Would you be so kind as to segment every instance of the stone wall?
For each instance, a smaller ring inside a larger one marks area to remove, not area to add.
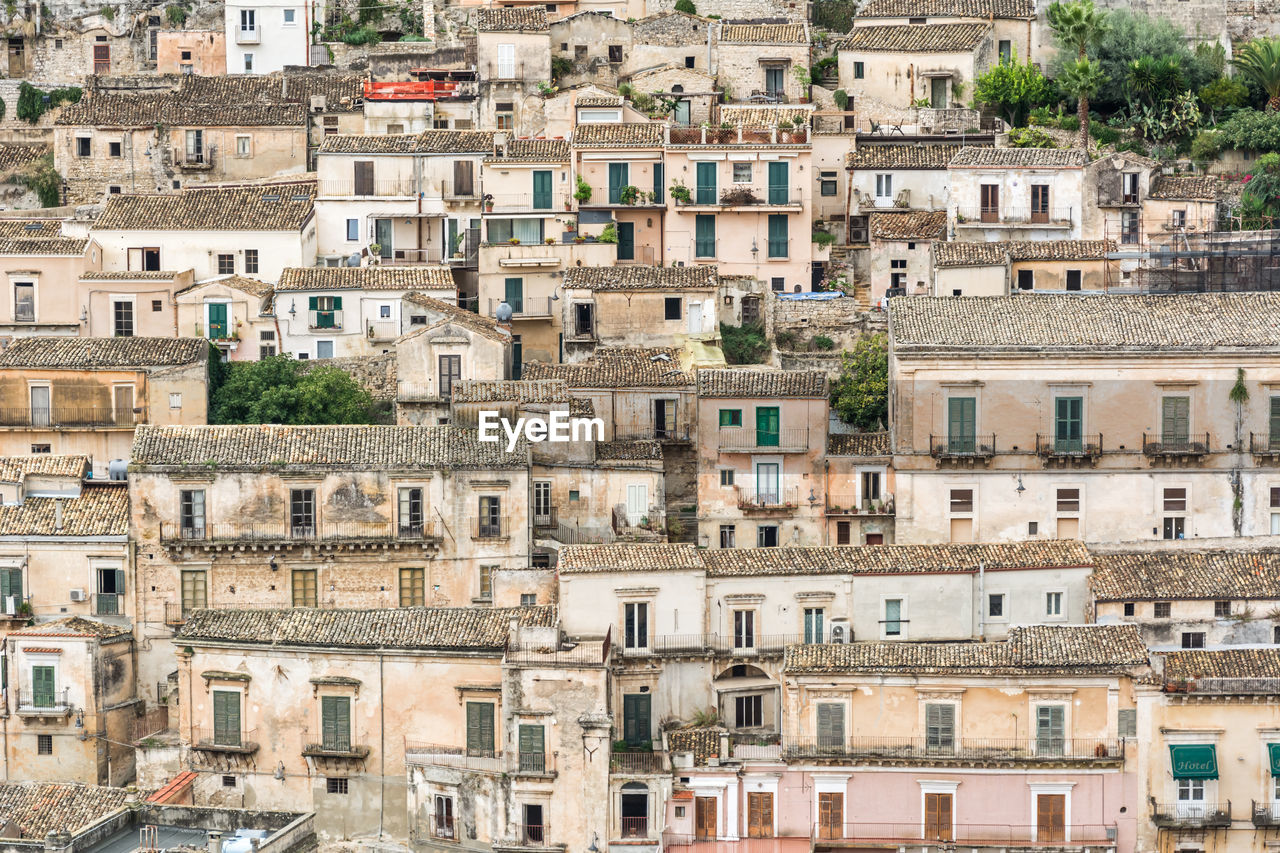
[[[824,335],[836,341],[835,353],[842,349],[851,349],[859,338],[887,330],[887,316],[882,312],[862,312],[855,299],[847,297],[829,301],[791,300],[772,300],[771,321],[771,335],[775,340],[779,332],[789,331],[795,334],[798,343],[804,343],[819,335]],[[806,356],[822,357],[822,353],[800,353]]]
[[[767,18],[780,19],[790,22],[808,22],[810,3],[806,0],[694,0],[698,14],[704,16],[717,15],[726,20],[759,19]],[[649,0],[647,7],[651,13],[674,10],[675,0]]]

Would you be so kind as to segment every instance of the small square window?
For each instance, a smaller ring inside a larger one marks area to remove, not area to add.
[[[734,485],[735,479],[735,471],[732,469],[720,469],[720,483],[721,487],[729,487]]]
[[[1131,602],[1125,602],[1123,605],[1123,615],[1126,617],[1133,617],[1135,614],[1135,603]]]
[[[257,249],[245,249],[244,258],[245,256],[245,270],[246,274],[257,274],[259,271],[259,253]]]
[[[122,142],[114,141],[109,143],[109,156],[113,158],[120,158],[122,155]]]
[[[685,806],[675,806],[675,818],[683,818],[685,815]]]
[[[92,141],[90,137],[76,137],[76,146],[77,156],[81,158],[87,158],[91,156],[92,150]]]
[[[217,269],[219,275],[233,275],[235,271],[234,254],[219,254],[217,257]]]
[[[580,492],[577,490],[570,490],[568,494],[568,498],[570,502],[575,502],[580,500]]]
[[[622,45],[608,45],[608,59],[610,63],[621,63],[623,60],[623,50]]]
[[[778,547],[778,527],[775,525],[762,525],[757,528],[757,547]]]
[[[180,409],[182,406],[182,394],[179,392],[169,393],[169,407],[172,409]]]
[[[358,219],[347,219],[346,222],[347,241],[359,241],[359,223]]]
[[[1184,488],[1165,488],[1163,491],[1163,510],[1168,511],[1182,512],[1187,510],[1187,490]]]
[[[988,597],[988,617],[993,618],[1003,618],[1005,615],[1005,594],[990,594]]]
[[[520,597],[520,602],[521,606],[536,606],[537,602],[537,597],[536,593],[522,593]]]
[[[1205,642],[1205,634],[1202,632],[1182,632],[1181,647],[1185,649],[1195,649],[1204,648]]]
[[[696,64],[696,56],[685,56],[684,61],[685,67],[691,69],[695,68]]]
[[[864,79],[865,67],[863,62],[854,62],[854,79]]]
[[[51,734],[39,734],[37,737],[37,755],[53,755],[53,740]]]
[[[247,157],[251,156],[251,137],[247,135],[240,135],[235,138],[236,146],[236,155],[239,157]]]
[[[682,301],[680,297],[668,297],[664,299],[664,319],[669,320],[680,320],[682,316]]]
[[[1171,618],[1171,602],[1154,602],[1153,611],[1154,618]]]
[[[785,289],[785,277],[771,277],[771,288],[773,292],[783,292]]]
[[[181,59],[183,62],[187,62],[191,61],[192,57],[192,51],[187,50],[183,50],[181,53]]]
[[[410,318],[410,325],[426,325],[427,319],[426,315],[412,315]]]
[[[1055,617],[1063,615],[1063,593],[1059,591],[1047,592],[1045,596],[1045,616]]]
[[[122,190],[121,186],[115,185],[110,185],[108,189],[109,194],[120,194]]]
[[[733,165],[733,183],[750,183],[753,178],[753,164],[749,162],[735,162]]]
[[[1038,521],[1029,521],[1028,524],[1028,536],[1034,536],[1038,534]]]
[[[972,489],[953,489],[950,491],[949,506],[951,513],[972,513],[974,504],[974,493]]]
[[[1231,601],[1214,601],[1214,614],[1216,618],[1225,618],[1231,615]]]
[[[551,568],[551,563],[550,554],[544,552],[542,553],[535,553],[531,555],[531,566],[534,568]]]
[[[349,781],[347,777],[326,777],[326,789],[328,794],[337,794],[346,795],[348,792],[348,785]]]
[[[222,786],[226,788],[232,788],[236,787],[236,777],[233,775],[222,775]]]
[[[294,26],[296,23],[296,9],[283,9],[283,26]]]
[[[163,300],[152,300],[151,304],[153,312],[161,312],[163,309]]]

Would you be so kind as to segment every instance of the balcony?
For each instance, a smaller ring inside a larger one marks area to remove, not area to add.
[[[382,256],[377,263],[384,266],[393,266],[434,265],[443,263],[446,259],[437,248],[405,248],[391,247],[389,256]]]
[[[348,743],[312,743],[304,746],[302,753],[303,757],[332,760],[343,760],[358,761],[367,758],[371,751],[370,747],[361,745],[355,745]]]
[[[797,487],[782,487],[778,486],[768,487],[734,486],[738,509],[745,511],[770,511],[795,509],[800,506],[800,493]]]
[[[516,774],[525,775],[556,776],[555,755],[549,756],[544,752],[519,752],[517,758]]]
[[[1096,824],[1022,825],[1000,824],[955,824],[928,828],[923,822],[905,823],[821,823],[814,824],[815,849],[827,847],[848,847],[850,840],[868,846],[890,845],[919,846],[922,841],[926,846],[950,849],[956,846],[971,847],[1026,847],[1032,845],[1050,845],[1056,847],[1093,847],[1114,848],[1116,844],[1116,826]],[[841,841],[847,843],[827,845],[823,841]]]
[[[849,493],[827,495],[825,503],[825,511],[827,515],[843,515],[877,517],[892,516],[894,512],[892,495],[888,495],[882,499],[864,499],[859,506],[857,494]]]
[[[1155,460],[1177,461],[1198,459],[1210,453],[1210,433],[1190,435],[1168,435],[1143,433],[1143,454]]]
[[[749,185],[740,185],[721,191],[717,200],[714,188],[691,188],[689,201],[674,200],[677,208],[694,208],[699,212],[726,212],[756,210],[772,211],[777,210],[800,211],[803,206],[803,189],[799,187],[771,187],[759,192]]]
[[[806,452],[809,448],[809,431],[807,427],[784,428],[775,430],[764,430],[745,427],[725,427],[718,430],[718,445],[720,452]]]
[[[483,196],[486,212],[501,215],[505,213],[544,213],[549,216],[571,210],[571,197],[564,191],[554,192],[550,194],[536,193],[531,191],[524,193],[487,193]]]
[[[235,730],[197,729],[192,739],[191,748],[200,751],[244,755],[250,755],[258,751],[259,745],[254,739],[256,735],[256,730]]]
[[[738,636],[710,633],[682,635],[659,635],[642,647],[623,645],[619,648],[622,656],[627,658],[652,657],[710,656],[728,658],[756,658],[782,655],[787,646],[804,643],[804,636],[800,634],[767,635],[753,634]]]
[[[1091,462],[1097,459],[1102,453],[1102,434],[1085,435],[1073,438],[1062,438],[1054,435],[1036,434],[1036,454],[1044,460],[1046,465],[1055,464],[1069,464],[1080,461]]]
[[[953,738],[949,739],[854,737],[841,739],[816,736],[783,736],[782,756],[787,759],[814,759],[821,758],[878,763],[933,764],[1047,763],[1055,765],[1076,764],[1119,763],[1124,760],[1124,741],[1104,738],[984,739]]]
[[[169,707],[161,706],[148,711],[143,716],[133,719],[131,727],[131,740],[135,743],[162,733],[168,729],[169,719]]]
[[[1260,828],[1271,828],[1280,827],[1280,803],[1268,802],[1260,802],[1251,800],[1251,820],[1254,826]]]
[[[615,423],[613,427],[613,441],[635,441],[650,440],[687,442],[691,440],[691,429],[689,424],[678,423],[671,419],[662,424],[635,422]]]
[[[482,68],[477,69],[481,75],[482,83],[506,82],[520,84],[524,79],[524,68],[523,63],[513,62],[490,62]],[[545,74],[545,70],[539,73]]]
[[[187,151],[183,152],[174,164],[179,170],[190,172],[209,171],[213,169],[217,154],[216,146],[210,145],[207,150]]]
[[[1211,803],[1192,801],[1182,801],[1173,803],[1152,803],[1152,821],[1158,828],[1165,829],[1188,830],[1218,828],[1230,828],[1232,822],[1230,801],[1223,803]]]
[[[513,319],[551,318],[557,314],[556,301],[551,297],[524,297],[510,304]],[[489,303],[489,317],[497,317],[497,307],[506,300],[490,298]]]
[[[417,182],[411,178],[399,178],[368,180],[358,180],[354,179],[336,179],[320,180],[318,188],[318,197],[361,198],[383,197],[412,199],[418,196],[419,190]]]
[[[995,434],[986,435],[930,435],[930,455],[940,461],[967,462],[971,464],[976,461],[985,464],[995,455]]]
[[[807,127],[789,129],[769,128],[749,128],[738,126],[731,128],[691,127],[668,126],[668,144],[672,146],[731,145],[756,146],[761,145],[803,145],[809,143],[809,132]]]
[[[1255,456],[1272,462],[1280,461],[1280,436],[1267,433],[1250,433],[1250,452]]]
[[[533,824],[521,823],[516,826],[515,846],[526,847],[544,847],[549,845],[549,826],[545,824]],[[499,842],[493,844],[494,848],[512,846],[508,843]]]
[[[644,775],[663,774],[667,772],[667,753],[660,751],[614,751],[610,758],[610,772],[619,775]]]
[[[236,30],[236,45],[255,45],[261,43],[260,30],[255,26],[242,26]]]
[[[15,691],[15,701],[16,713],[21,717],[35,717],[56,718],[69,716],[72,710],[72,705],[69,694],[69,687],[59,691],[38,692],[29,690],[19,689]]]
[[[505,516],[490,516],[488,517],[474,517],[469,520],[469,528],[472,540],[506,540],[510,538],[510,519]]]
[[[125,596],[121,594],[95,593],[93,597],[93,612],[95,616],[120,616],[125,614]]]
[[[27,408],[0,407],[0,427],[35,428],[53,429],[95,427],[112,427],[131,428],[147,421],[144,407],[123,408],[107,407],[73,407]]]
[[[329,522],[305,524],[273,523],[225,523],[188,526],[162,522],[160,526],[160,542],[165,548],[196,547],[211,549],[257,547],[283,547],[301,545],[358,546],[379,545],[388,547],[417,544],[434,544],[441,538],[435,521],[424,520],[403,526],[392,522]]]
[[[503,773],[507,770],[501,750],[473,750],[461,747],[410,741],[406,740],[404,748],[405,762],[410,765],[444,767],[487,773]]]
[[[429,832],[429,837],[434,839],[451,840],[457,840],[456,827],[455,819],[452,815],[446,814],[436,814],[431,816]]]
[[[1252,677],[1216,677],[1212,678],[1198,678],[1191,680],[1166,680],[1162,687],[1163,692],[1177,694],[1205,694],[1241,696],[1245,695],[1262,696],[1280,696],[1280,678]]]
[[[666,853],[810,853],[813,849],[812,840],[807,834],[802,837],[794,836],[778,836],[763,838],[741,838],[737,841],[724,841],[666,830],[662,831],[662,850]]]
[[[646,816],[621,816],[620,821],[621,835],[622,839],[649,839],[653,822]]]
[[[478,204],[482,198],[477,181],[463,182],[458,182],[447,180],[441,180],[441,196],[446,200],[458,202],[472,202]]]
[[[978,208],[957,208],[956,223],[958,228],[988,228],[993,226],[1023,228],[1070,228],[1074,223],[1074,209],[1070,207],[1035,210],[1028,208],[1006,208],[978,207]]]
[[[369,322],[367,326],[367,337],[372,341],[387,341],[397,339],[400,335],[400,326],[399,322],[392,320],[379,320]]]
[[[185,624],[191,612],[198,608],[195,606],[185,605],[180,602],[164,602],[164,622],[166,626],[175,627]],[[202,604],[200,607],[206,606]]]

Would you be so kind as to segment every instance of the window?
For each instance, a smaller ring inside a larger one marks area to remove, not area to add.
[[[716,254],[716,216],[708,214],[700,214],[695,216],[695,258],[714,258]],[[714,203],[712,202],[699,202],[703,203]]]
[[[205,490],[180,490],[180,536],[184,539],[201,539],[205,537]]]
[[[720,549],[730,549],[736,547],[736,527],[733,525],[720,525],[719,530]]]
[[[1180,229],[1186,227],[1186,209],[1176,209],[1171,211],[1171,225],[1175,228]]]
[[[438,365],[439,380],[438,380],[440,397],[445,398],[451,397],[453,384],[461,380],[462,355],[458,354],[445,354],[439,356]]]
[[[324,750],[334,752],[349,752],[352,746],[351,727],[351,699],[346,696],[322,696],[321,701],[321,724],[322,746]]]
[[[330,794],[347,795],[349,788],[349,779],[346,777],[326,777],[326,791]]]
[[[669,321],[674,320],[679,321],[682,317],[682,301],[680,297],[666,297],[664,300],[664,319]]]
[[[219,275],[230,275],[235,273],[234,254],[217,254],[217,269]]]
[[[53,755],[53,738],[51,734],[37,734],[37,755]]]
[[[466,747],[468,755],[493,757],[495,748],[494,704],[486,702],[466,702]]]
[[[820,195],[824,197],[835,197],[838,193],[837,171],[820,171],[819,175],[820,181]]]
[[[1041,184],[1031,184],[1030,188],[1031,192],[1031,222],[1036,223],[1047,223],[1049,219],[1049,185]]]
[[[696,56],[684,56],[684,63],[685,67],[691,69],[696,67]]]
[[[113,141],[108,143],[109,156],[113,158],[120,158],[122,155],[122,143],[118,141]]]
[[[1135,614],[1135,602],[1125,602],[1123,605],[1123,615],[1126,617],[1133,617]]]
[[[495,127],[499,130],[509,130],[514,128],[514,105],[510,102],[500,102],[496,104],[495,121]]]
[[[522,593],[520,596],[520,606],[537,606],[537,593]]]
[[[1077,488],[1058,488],[1056,491],[1056,506],[1057,512],[1080,512],[1080,490]]]
[[[864,471],[861,475],[861,499],[864,500],[876,501],[881,499],[881,472],[877,471]]]
[[[500,538],[503,534],[503,519],[501,511],[501,498],[497,496],[480,496],[478,500],[477,538]]]
[[[1156,601],[1153,606],[1153,614],[1154,618],[1171,618],[1171,602],[1164,602]]]
[[[241,693],[233,691],[213,690],[213,740],[215,744],[225,746],[240,746],[242,742],[241,717]]]
[[[30,452],[33,454],[50,454],[52,451],[50,444],[32,444]]]
[[[839,703],[819,702],[816,706],[818,747],[837,748],[844,745],[844,705]]]
[[[735,162],[733,165],[732,179],[734,183],[750,183],[753,178],[753,164],[750,162]]]
[[[1065,705],[1041,705],[1036,707],[1036,747],[1037,755],[1062,755],[1065,744]]]
[[[987,614],[989,618],[1003,619],[1006,615],[1005,610],[1005,594],[988,594],[988,612]]]
[[[134,304],[132,300],[118,300],[113,302],[113,331],[115,337],[132,337],[134,333]]]
[[[398,489],[398,515],[400,535],[413,537],[422,535],[424,521],[423,502],[423,489],[419,487],[407,487]]]
[[[852,544],[852,524],[848,521],[837,521],[837,530],[836,545],[848,545]]]
[[[76,152],[78,157],[83,158],[89,158],[92,154],[92,141],[90,137],[81,136],[76,138]]]
[[[292,607],[308,607],[313,608],[318,606],[317,570],[312,569],[300,569],[291,571]]]
[[[820,644],[824,642],[824,622],[825,612],[823,608],[804,608],[804,643],[809,644]]]
[[[188,130],[185,134],[185,162],[198,164],[204,162],[205,158],[203,144],[203,130]]]
[[[296,9],[283,9],[283,16],[282,25],[290,27],[296,25]]]
[[[294,536],[314,536],[316,523],[315,489],[290,489],[290,525]]]
[[[1272,487],[1269,491],[1269,503],[1271,512],[1270,533],[1273,535],[1280,535],[1280,488],[1276,487]]]
[[[1124,738],[1135,738],[1137,732],[1136,709],[1119,709],[1117,712],[1117,736]]]
[[[977,450],[976,423],[976,398],[955,396],[947,399],[947,449],[949,453],[958,454],[973,453]]]
[[[1231,614],[1231,601],[1214,601],[1214,614],[1216,618],[1228,618]]]
[[[1205,784],[1203,779],[1184,779],[1177,779],[1177,798],[1180,803],[1202,803],[1205,799]]]
[[[768,257],[772,259],[786,259],[789,255],[789,216],[785,214],[770,214],[767,221],[768,233]]]
[[[864,79],[865,73],[865,67],[863,62],[854,62],[853,69],[854,79]]]
[[[902,599],[885,599],[884,604],[884,615],[881,623],[883,627],[883,634],[888,637],[897,637],[902,635],[903,617],[902,619],[903,603]]]
[[[359,223],[358,219],[346,219],[346,239],[353,242],[359,240]]]
[[[432,835],[437,838],[451,839],[455,838],[454,819],[454,797],[436,794],[434,801],[433,828]]]
[[[55,706],[56,696],[55,667],[51,666],[31,666],[31,689],[32,693],[31,702],[32,706],[38,708],[51,708]]]
[[[969,513],[973,512],[973,508],[974,498],[972,489],[950,489],[949,509],[951,513]]]
[[[1057,617],[1063,615],[1063,593],[1059,591],[1052,591],[1045,594],[1045,615],[1049,617]]]
[[[898,295],[904,290],[906,282],[906,270],[907,263],[905,259],[891,259],[890,262],[891,275],[890,280],[890,288],[893,292],[888,295]]]
[[[1181,636],[1181,647],[1184,649],[1197,649],[1204,648],[1205,642],[1205,632],[1183,632]]]
[[[785,291],[785,277],[771,277],[771,290],[776,293]]]
[[[1082,288],[1082,271],[1069,269],[1066,272],[1066,291],[1080,291]]]
[[[1185,511],[1187,507],[1187,497],[1185,488],[1164,488],[1163,493],[1162,507],[1166,511]]]
[[[479,568],[479,593],[478,597],[483,600],[492,600],[492,590],[493,572],[497,567],[493,565],[481,565]]]
[[[750,649],[755,647],[754,618],[755,612],[751,610],[734,610],[733,615],[735,649]]]
[[[236,787],[236,777],[233,775],[222,775],[222,786],[225,788],[232,788]]]
[[[1000,64],[1009,64],[1012,60],[1012,44],[1010,40],[998,40],[998,54]]]
[[[239,135],[235,137],[236,149],[236,156],[242,158],[246,158],[251,156],[251,137],[247,135]]]
[[[184,619],[192,610],[207,607],[207,573],[202,570],[184,570],[181,574],[181,583],[182,593],[181,612]]]
[[[758,694],[753,695],[735,697],[735,727],[740,728],[758,727],[763,725],[763,697]]]
[[[245,274],[257,274],[259,271],[259,253],[257,249],[245,249],[244,253],[245,265]]]
[[[425,568],[400,568],[399,573],[399,598],[401,607],[418,607],[425,606]]]
[[[1121,243],[1128,245],[1138,244],[1140,241],[1140,224],[1139,215],[1137,211],[1126,210],[1121,212]]]
[[[955,716],[956,706],[952,703],[926,703],[925,707],[926,735],[926,750],[930,752],[953,752],[955,745]]]
[[[14,282],[14,322],[35,322],[35,284],[31,282]]]
[[[608,55],[608,59],[610,63],[621,63],[623,60],[623,52],[622,45],[607,45]]]
[[[729,487],[734,485],[735,479],[735,473],[734,469],[720,469],[720,483],[721,487]]]
[[[1126,172],[1121,174],[1122,184],[1122,204],[1139,204],[1139,173]]]
[[[775,525],[761,525],[757,527],[757,547],[777,547],[778,543],[778,527]]]
[[[720,428],[731,427],[742,427],[742,409],[719,409],[719,424]]]
[[[122,615],[124,611],[125,577],[124,571],[116,568],[99,568],[95,571],[97,584],[97,594],[94,604],[94,612],[98,615]]]
[[[648,604],[644,602],[629,602],[624,604],[624,648],[647,648],[649,635],[648,622]]]
[[[891,174],[879,174],[875,175],[876,185],[875,195],[877,204],[886,203],[892,199],[892,185],[893,183]]]
[[[256,30],[256,10],[248,9],[250,10],[241,10],[240,15],[240,30],[243,32],[252,32]]]

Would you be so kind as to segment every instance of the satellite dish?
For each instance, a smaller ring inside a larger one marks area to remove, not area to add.
[[[510,305],[504,301],[497,306],[496,313],[496,319],[500,322],[509,322],[513,314],[513,311]]]
[[[357,252],[349,256],[346,261],[347,266],[352,267],[357,267],[360,265],[361,255]]]

